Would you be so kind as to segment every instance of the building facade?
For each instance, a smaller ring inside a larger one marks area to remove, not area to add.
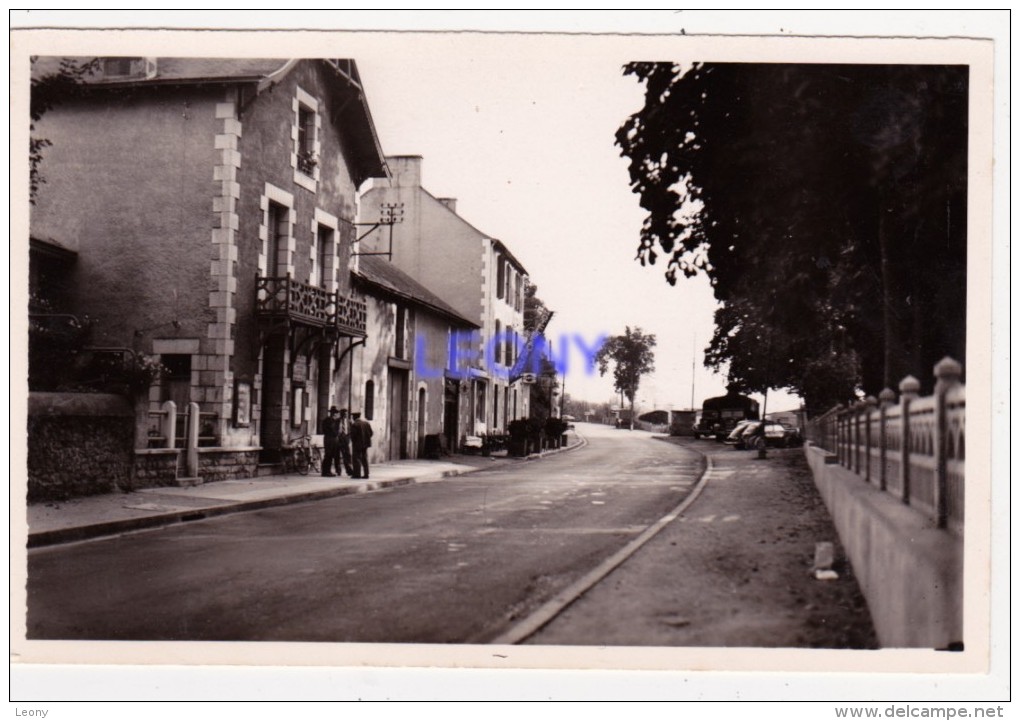
[[[361,222],[367,224],[396,216],[400,220],[367,235],[359,245],[359,251],[387,253],[394,265],[439,295],[462,316],[479,325],[476,334],[457,336],[449,351],[457,360],[453,367],[462,367],[460,382],[466,386],[467,403],[471,421],[463,437],[506,433],[510,421],[529,416],[529,391],[521,382],[509,383],[508,372],[522,349],[524,326],[524,295],[528,280],[527,271],[505,244],[477,229],[457,213],[455,199],[434,197],[422,185],[421,156],[398,156],[386,158],[391,175],[366,183],[359,205]]]
[[[352,341],[351,352],[341,361],[341,376],[345,368],[350,379],[361,379],[350,387],[351,410],[360,412],[373,427],[374,434],[369,456],[370,463],[424,457],[427,450],[454,449],[470,424],[466,384],[459,383],[465,369],[455,367],[456,358],[447,351],[454,339],[478,331],[478,324],[466,319],[439,297],[382,257],[358,257],[354,281],[355,291],[367,306],[367,336],[364,342]],[[428,435],[444,441],[442,446],[427,444]]]
[[[329,405],[350,405],[349,384],[340,374],[340,355],[346,346],[367,336],[368,307],[352,286],[350,255],[355,233],[357,190],[365,179],[388,175],[355,62],[348,60],[114,58],[102,60],[83,91],[45,113],[34,131],[49,140],[40,169],[45,179],[30,216],[33,248],[59,248],[64,276],[54,284],[51,260],[46,282],[65,288],[64,308],[93,322],[94,344],[157,357],[169,371],[140,404],[136,450],[140,464],[157,463],[166,434],[160,420],[169,400],[182,412],[193,403],[199,408],[203,478],[254,475],[256,464],[277,461],[280,450],[296,437],[315,432]],[[36,63],[33,73],[44,73],[60,59],[44,58]]]

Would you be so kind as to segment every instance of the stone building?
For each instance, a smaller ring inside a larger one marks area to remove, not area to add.
[[[426,436],[444,437],[446,449],[454,450],[470,421],[468,404],[461,399],[468,387],[460,382],[466,368],[457,366],[457,356],[448,352],[451,342],[478,329],[478,324],[465,318],[438,296],[380,256],[357,257],[354,287],[367,306],[367,336],[363,342],[353,341],[351,354],[341,362],[341,373],[346,368],[352,385],[345,397],[351,398],[351,409],[360,412],[373,427],[374,434],[369,463],[421,457],[427,452]]]
[[[398,156],[386,158],[391,176],[372,179],[364,188],[358,210],[367,222],[396,212],[402,221],[365,237],[360,250],[391,253],[393,264],[440,296],[462,316],[478,324],[480,332],[457,343],[456,355],[467,363],[462,383],[467,386],[465,399],[472,421],[465,435],[505,434],[510,420],[529,417],[529,389],[520,382],[510,383],[507,376],[522,347],[524,295],[529,278],[526,269],[505,244],[481,231],[457,214],[455,198],[436,198],[422,186],[421,156]]]
[[[257,463],[272,463],[290,440],[316,430],[330,404],[350,405],[348,379],[338,372],[340,353],[355,340],[367,337],[367,301],[353,292],[350,263],[359,186],[369,177],[389,177],[355,62],[343,59],[248,59],[106,58],[86,81],[86,88],[45,113],[33,134],[49,140],[40,169],[45,179],[31,212],[32,264],[45,270],[46,287],[62,289],[64,308],[94,322],[94,344],[158,357],[170,372],[139,402],[135,450],[137,466],[172,468],[180,463],[173,448],[159,448],[166,434],[160,415],[170,399],[180,411],[193,402],[201,411],[199,475],[205,479],[255,474]],[[52,71],[60,59],[43,57],[32,66],[34,75]]]

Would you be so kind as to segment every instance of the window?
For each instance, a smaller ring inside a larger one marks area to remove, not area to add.
[[[267,273],[268,277],[280,277],[281,269],[286,267],[286,260],[281,264],[281,254],[285,253],[288,245],[289,225],[289,219],[288,208],[271,201],[268,208],[268,226]]]
[[[491,345],[494,350],[494,359],[495,363],[500,364],[503,362],[501,332],[501,324],[499,320],[495,320],[495,333]]]
[[[508,305],[513,305],[514,300],[512,293],[512,277],[514,273],[508,262],[505,277],[505,292],[504,296]]]
[[[316,273],[319,287],[326,289],[328,288],[328,280],[329,274],[332,270],[331,263],[327,261],[331,258],[334,230],[324,225],[319,225],[317,230],[315,264],[313,271],[313,279]]]
[[[406,346],[406,310],[404,306],[398,304],[396,307],[395,339],[394,356],[398,358],[405,358]]]
[[[137,64],[141,58],[121,57],[115,58],[108,58],[104,60],[103,65],[104,76],[108,77],[121,76],[127,76],[132,74],[132,66]]]
[[[374,419],[374,389],[375,385],[373,379],[366,382],[365,388],[364,409],[363,415],[365,419],[370,421]]]
[[[298,156],[297,161],[298,169],[306,175],[313,176],[317,160],[314,147],[315,131],[315,112],[300,104],[298,111],[297,129],[298,133]]]
[[[495,385],[493,387],[493,420],[492,427],[494,431],[499,427],[499,387]]]
[[[504,299],[505,271],[506,271],[505,262],[501,254],[497,254],[496,257],[497,272],[496,287],[497,298]]]
[[[476,383],[476,418],[481,423],[485,423],[486,413],[485,414],[486,407],[486,388],[484,384],[480,383]]]
[[[292,102],[291,131],[292,145],[291,164],[294,170],[293,178],[295,183],[303,188],[312,192],[317,192],[317,182],[320,177],[320,165],[322,150],[320,143],[321,121],[318,98],[298,87]]]

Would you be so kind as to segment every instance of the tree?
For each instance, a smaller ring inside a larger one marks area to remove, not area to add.
[[[954,66],[700,64],[687,68],[665,63],[631,63],[624,70],[645,84],[645,106],[622,125],[615,139],[630,163],[631,186],[648,212],[637,253],[642,264],[653,264],[665,253],[667,281],[706,273],[720,305],[705,365],[729,372],[730,380],[748,392],[787,387],[801,394],[811,409],[825,408],[861,390],[874,395],[909,372],[927,379],[926,370],[944,355],[964,356],[966,307],[966,186],[967,68]]]
[[[100,60],[96,58],[88,60],[78,60],[70,58],[49,58],[43,61],[41,69],[39,58],[31,58],[32,71],[30,102],[30,145],[29,149],[30,169],[30,202],[34,204],[41,185],[46,182],[40,170],[44,149],[52,145],[50,139],[34,136],[35,126],[47,112],[59,104],[81,93],[88,77],[98,69]]]
[[[525,288],[524,299],[523,323],[525,332],[529,333],[533,332],[542,320],[550,311],[543,301],[537,295],[537,285],[529,283],[527,283]]]
[[[654,356],[653,349],[656,344],[656,337],[652,334],[644,334],[640,328],[636,327],[632,329],[627,325],[624,334],[608,338],[600,349],[595,358],[600,374],[604,376],[611,364],[613,366],[614,388],[628,399],[630,406],[631,423],[633,423],[634,401],[642,376],[654,371]]]
[[[524,331],[530,345],[522,349],[519,361],[521,372],[536,372],[535,382],[530,387],[530,417],[544,421],[553,414],[557,372],[555,365],[549,356],[549,349],[540,330],[548,320],[551,312],[545,304],[537,295],[537,286],[529,283],[525,289],[523,319]]]

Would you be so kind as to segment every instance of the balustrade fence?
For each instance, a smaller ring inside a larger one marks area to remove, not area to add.
[[[929,515],[937,527],[962,533],[964,516],[965,454],[965,386],[960,382],[962,367],[958,362],[946,357],[935,366],[936,385],[933,396],[919,397],[920,382],[912,376],[905,377],[899,385],[900,396],[890,389],[883,390],[878,399],[871,397],[851,407],[838,406],[808,423],[808,441],[832,454],[835,462],[860,476],[865,481]]]

